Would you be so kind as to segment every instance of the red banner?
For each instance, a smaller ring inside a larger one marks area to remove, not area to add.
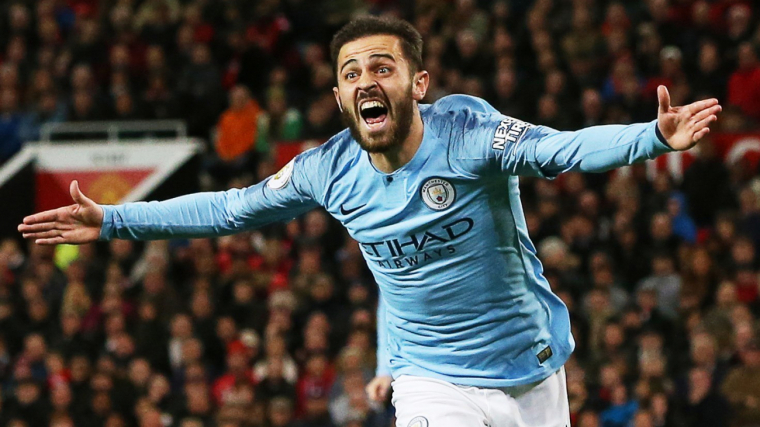
[[[117,204],[124,198],[141,182],[154,171],[146,168],[146,170],[116,170],[112,172],[73,171],[67,172],[38,172],[35,177],[37,190],[36,197],[38,210],[46,210],[68,205],[72,203],[69,193],[69,187],[72,180],[78,180],[81,190],[98,204]]]
[[[94,143],[37,145],[33,147],[36,164],[36,210],[45,210],[72,204],[69,188],[71,180],[78,180],[82,191],[97,203],[110,204],[139,200],[144,197],[198,150],[198,144],[185,142],[163,142],[161,143],[126,143],[116,144]]]

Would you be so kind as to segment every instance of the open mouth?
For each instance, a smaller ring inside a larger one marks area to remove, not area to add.
[[[360,114],[367,127],[371,130],[375,130],[383,127],[386,122],[388,113],[388,109],[385,104],[378,100],[368,100],[361,103],[359,107]]]

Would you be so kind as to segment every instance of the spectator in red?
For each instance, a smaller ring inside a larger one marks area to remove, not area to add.
[[[249,362],[245,345],[239,341],[234,341],[228,346],[227,361],[227,371],[214,382],[212,389],[212,393],[214,400],[217,405],[223,405],[231,394],[234,392],[238,384],[243,383],[254,385],[254,380],[251,369],[249,367]]]
[[[760,62],[758,58],[757,48],[751,42],[744,42],[739,47],[737,51],[738,69],[731,74],[728,85],[728,104],[738,106],[744,114],[756,121],[760,121]]]
[[[45,363],[48,375],[47,382],[48,389],[52,389],[60,385],[66,384],[67,385],[71,378],[70,370],[66,366],[65,360],[61,353],[51,352],[46,357]]]
[[[298,382],[296,387],[297,399],[297,416],[303,417],[308,420],[310,424],[322,426],[330,425],[330,418],[328,410],[329,401],[328,397],[335,377],[334,370],[330,365],[326,354],[322,353],[314,353],[308,357],[305,364],[304,373]]]

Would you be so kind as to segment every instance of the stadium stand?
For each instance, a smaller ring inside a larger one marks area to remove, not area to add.
[[[208,190],[244,186],[264,179],[305,146],[325,140],[343,128],[331,89],[335,80],[326,48],[334,31],[357,14],[392,15],[409,19],[425,38],[425,64],[431,75],[430,102],[453,92],[482,96],[505,114],[565,131],[598,124],[647,121],[656,117],[656,86],[668,85],[675,106],[706,97],[717,97],[725,107],[716,130],[698,149],[602,175],[565,174],[556,180],[522,179],[521,186],[527,220],[551,285],[570,308],[577,350],[566,367],[573,425],[584,427],[748,427],[760,425],[760,258],[760,6],[751,0],[140,0],[7,0],[0,3],[0,164],[62,122],[181,120],[189,136],[206,141],[200,184]],[[0,246],[0,427],[92,426],[385,427],[393,425],[393,407],[368,402],[363,389],[374,371],[376,289],[356,243],[324,211],[313,211],[294,221],[219,239],[140,243],[121,241],[73,247],[24,246],[17,235],[5,235]]]

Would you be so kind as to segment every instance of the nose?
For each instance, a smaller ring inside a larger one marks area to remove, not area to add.
[[[374,88],[377,84],[371,72],[362,72],[357,85],[358,89],[366,92]]]

